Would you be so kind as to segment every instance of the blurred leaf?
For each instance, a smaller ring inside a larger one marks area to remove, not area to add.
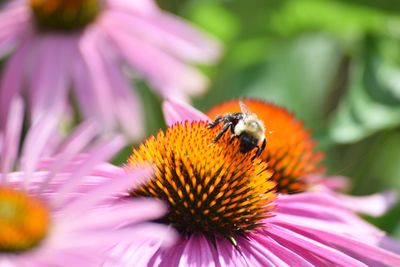
[[[133,144],[129,144],[129,145],[120,150],[118,154],[112,159],[112,164],[114,164],[118,166],[124,165],[127,163],[128,159],[132,153],[132,150],[134,146]]]
[[[185,12],[185,16],[193,22],[198,25],[204,30],[214,35],[225,43],[231,41],[238,33],[240,29],[240,25],[237,20],[235,15],[231,13],[228,9],[224,8],[221,3],[218,3],[218,1],[201,1],[191,5],[187,5]]]
[[[367,49],[365,56],[366,62],[364,78],[364,82],[366,90],[375,101],[390,106],[395,106],[400,104],[400,57],[399,40],[391,39],[387,38],[383,40],[381,39],[378,41],[371,37],[366,40]]]
[[[376,218],[374,218],[368,217],[368,221],[369,221],[387,232],[394,235],[394,237],[400,239],[400,222],[399,218],[400,210],[400,202],[399,202],[390,210],[384,215],[380,217]]]
[[[306,121],[307,126],[321,127],[321,122],[325,119],[323,112],[331,85],[332,79],[335,76],[340,54],[338,47],[332,39],[320,34],[315,34],[301,37],[292,42],[276,42],[268,45],[256,42],[260,55],[253,64],[248,63],[235,65],[241,67],[224,73],[218,77],[214,84],[215,89],[208,93],[204,98],[212,105],[228,99],[246,96],[260,98],[280,104],[295,112],[297,116]],[[202,107],[200,102],[200,107],[206,109],[210,106]],[[243,54],[252,52],[244,51]],[[264,54],[262,49],[264,46]]]
[[[287,107],[293,111],[309,125],[317,126],[319,124],[318,120],[322,117],[321,110],[324,110],[325,100],[331,82],[336,70],[339,58],[339,51],[337,45],[330,39],[325,36],[317,34],[300,37],[291,44],[282,45],[280,49],[276,51],[276,56],[266,63],[262,72],[259,73],[258,79],[252,80],[243,95],[262,98],[272,101]]]
[[[345,99],[343,99],[335,118],[332,121],[330,129],[330,137],[333,142],[342,143],[356,142],[380,130],[395,127],[400,125],[400,99],[399,95],[400,85],[400,72],[399,65],[395,66],[392,62],[387,60],[378,49],[378,44],[376,39],[370,37],[365,40],[365,51],[361,59],[354,62],[353,68],[351,74],[351,82],[349,86],[349,91]],[[399,45],[397,49],[400,49]]]
[[[178,13],[180,9],[184,4],[188,0],[157,0],[157,3],[159,7],[170,12],[177,13]]]
[[[227,64],[229,64],[241,68],[251,67],[253,65],[257,64],[264,63],[266,59],[272,55],[276,45],[274,41],[265,37],[259,37],[257,38],[251,38],[240,41],[237,42],[235,46],[232,47],[228,60]]]
[[[309,0],[293,0],[287,1],[283,8],[272,17],[271,22],[276,31],[284,35],[292,35],[296,33],[301,33],[305,31],[322,31],[333,34],[349,44],[353,43],[364,36],[364,33],[389,34],[398,36],[399,32],[400,18],[398,15],[372,8],[366,5],[365,6],[352,3],[352,1],[331,1]]]
[[[368,6],[372,8],[377,9],[383,10],[392,13],[399,13],[400,11],[400,6],[398,0],[337,0],[347,3],[351,2],[351,3],[360,5],[364,6]]]

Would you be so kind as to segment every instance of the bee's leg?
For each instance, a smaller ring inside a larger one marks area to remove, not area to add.
[[[225,119],[225,117],[220,117],[222,116],[218,117],[214,120],[215,121],[209,123],[207,126],[208,129],[214,128],[216,126],[220,123],[224,121]]]
[[[261,154],[264,150],[266,146],[266,139],[264,139],[262,144],[261,147],[257,146],[257,149],[256,153],[252,159],[254,159],[261,155]]]
[[[229,128],[230,126],[231,128],[232,124],[231,122],[227,122],[223,127],[221,130],[214,139],[213,142],[214,143],[216,143],[225,133]]]
[[[229,140],[229,144],[231,144],[235,138],[239,138],[238,137],[237,135],[231,135],[230,139]]]

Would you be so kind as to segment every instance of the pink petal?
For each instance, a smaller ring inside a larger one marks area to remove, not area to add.
[[[49,139],[56,129],[56,125],[58,118],[51,113],[44,116],[32,126],[27,135],[22,148],[22,157],[21,168],[25,174],[24,185],[27,190],[32,175],[37,166],[40,157],[45,149]]]
[[[179,266],[192,266],[196,265],[205,267],[214,265],[214,260],[212,250],[214,249],[208,240],[202,235],[192,235],[186,244],[181,257],[179,261]]]
[[[67,138],[63,142],[58,149],[61,153],[66,153],[75,155],[83,149],[87,145],[92,141],[98,132],[97,124],[93,121],[87,121],[83,122],[75,128],[73,132],[69,134]],[[63,161],[68,163],[69,161]]]
[[[222,238],[216,241],[216,250],[214,253],[214,257],[218,263],[222,266],[231,266],[234,264],[239,267],[247,267],[251,263],[250,258],[251,255],[247,255],[243,256],[243,254],[247,254],[245,252],[247,240],[243,240],[242,238],[238,238],[237,242],[238,244],[238,249],[236,249],[226,238]],[[240,249],[241,253],[238,253]],[[253,265],[256,266],[256,264]]]
[[[185,22],[177,16],[163,12],[163,15],[154,17],[151,21],[155,27],[158,27],[166,32],[177,36],[188,43],[193,45],[194,43],[197,47],[192,48],[198,50],[198,52],[196,60],[199,60],[199,62],[212,62],[218,58],[221,51],[221,47],[219,43],[214,39],[210,36],[204,33],[197,30],[187,22]],[[199,59],[202,55],[203,59]]]
[[[276,255],[261,245],[255,242],[253,243],[252,241],[252,244],[246,244],[246,248],[242,248],[241,250],[245,256],[246,260],[247,263],[248,261],[248,265],[260,267],[265,266],[284,266],[288,267],[288,265]],[[251,245],[251,250],[247,247],[250,247]]]
[[[379,245],[381,247],[397,254],[400,255],[400,245],[398,241],[393,239],[390,237],[385,236],[385,237],[382,238]]]
[[[75,62],[72,62],[72,72],[71,76],[73,84],[73,88],[75,96],[79,106],[80,111],[82,115],[85,119],[94,120],[100,124],[102,120],[99,120],[100,109],[98,106],[96,101],[91,97],[95,94],[95,90],[93,89],[93,85],[90,81],[90,77],[88,68],[86,65],[79,52],[77,52],[79,56],[76,57]],[[94,101],[87,101],[91,99]]]
[[[384,233],[372,227],[362,227],[362,225],[356,225],[345,223],[336,222],[327,220],[322,220],[304,217],[290,215],[276,214],[275,218],[270,218],[269,221],[270,224],[275,224],[287,226],[295,225],[300,227],[311,228],[324,231],[331,231],[332,233],[345,234],[351,236],[356,237],[366,243],[373,244],[377,244],[381,240],[384,235]]]
[[[382,232],[375,228],[371,225],[366,222],[347,209],[342,207],[323,205],[317,203],[318,199],[315,199],[315,202],[305,203],[287,202],[289,203],[281,202],[277,202],[277,215],[281,217],[282,216],[297,216],[300,220],[303,218],[313,219],[321,221],[325,221],[328,223],[339,223],[347,225],[350,227],[354,227],[354,229],[361,229],[371,235],[376,236],[381,236]],[[275,219],[271,219],[272,221]]]
[[[107,179],[114,178],[116,174],[121,174],[126,172],[121,168],[108,163],[103,163],[96,165],[96,168],[91,171],[90,175],[99,177],[103,177],[103,180]],[[69,173],[74,171],[85,161],[91,156],[86,153],[76,155],[76,157],[68,162],[62,162],[62,172]],[[42,157],[38,165],[38,168],[43,169],[51,169],[58,160],[53,157],[50,158],[46,157]]]
[[[268,256],[268,258],[278,266],[288,266],[309,267],[313,266],[308,260],[296,254],[293,250],[289,249],[275,240],[267,236],[259,235],[254,235],[258,242],[254,242],[251,246],[258,250],[263,254]]]
[[[307,232],[317,236],[321,239],[327,241],[327,243],[336,245],[345,248],[354,253],[357,253],[363,257],[372,259],[375,261],[383,263],[389,266],[400,266],[400,256],[379,247],[368,244],[345,234],[332,233],[329,231],[325,231],[313,229],[310,226],[309,228],[303,227],[298,227],[297,230]]]
[[[58,192],[56,199],[54,199],[55,206],[57,207],[65,201],[67,200],[68,194],[74,190],[79,184],[83,177],[89,173],[94,169],[96,165],[102,162],[107,160],[117,153],[125,143],[125,141],[120,135],[110,140],[103,141],[93,149],[90,153],[91,157],[87,160],[78,166],[76,170],[70,174],[70,178],[63,186]]]
[[[25,62],[30,52],[32,44],[32,40],[28,37],[19,48],[15,51],[11,57],[6,63],[3,70],[3,74],[0,86],[0,127],[4,128],[10,108],[10,104],[15,96],[19,94],[22,89],[25,71]]]
[[[45,191],[50,181],[59,173],[63,170],[66,163],[71,162],[72,158],[78,153],[93,140],[96,132],[96,128],[94,123],[90,122],[86,122],[78,126],[73,133],[69,135],[60,149],[61,153],[53,156],[52,164],[49,166],[50,170],[46,178],[43,182],[40,189],[41,191]],[[39,168],[43,168],[43,159],[40,160],[42,161],[38,163]]]
[[[213,61],[218,57],[221,47],[216,41],[195,29],[177,17],[174,17],[166,13],[160,13],[150,17],[148,16],[139,15],[135,12],[121,12],[122,10],[115,12],[111,10],[102,15],[110,17],[105,19],[111,20],[120,25],[119,29],[129,34],[139,36],[163,50],[167,51],[176,57],[182,60],[187,61],[203,63],[208,63]]]
[[[335,192],[331,192],[343,206],[347,207],[350,210],[361,213],[366,214],[373,216],[380,216],[387,212],[390,207],[395,204],[398,198],[397,194],[392,191],[387,191],[389,192],[377,193],[372,195],[366,196],[351,196],[342,194]]]
[[[165,214],[167,210],[165,205],[161,202],[154,199],[139,199],[135,200],[129,200],[114,205],[110,207],[98,208],[87,213],[81,214],[79,220],[74,220],[69,221],[67,226],[70,230],[72,228],[83,229],[87,228],[92,230],[104,228],[110,228],[112,229],[117,227],[136,224],[145,221],[159,218]],[[104,214],[109,214],[105,218]],[[102,217],[101,221],[98,220]]]
[[[150,85],[158,91],[158,93],[165,97],[172,96],[179,98],[183,98],[187,95],[196,95],[203,92],[207,85],[208,81],[206,77],[192,67],[177,60],[168,54],[137,37],[121,32],[113,30],[120,25],[108,20],[102,20],[102,25],[104,29],[108,34],[122,55],[137,72],[141,74],[149,81]]]
[[[276,226],[267,229],[268,234],[269,234],[277,241],[282,244],[288,243],[297,245],[304,249],[313,251],[313,253],[339,266],[348,267],[357,266],[361,266],[365,267],[364,264],[341,252],[329,246],[327,246],[312,239],[307,237],[283,228]]]
[[[328,176],[314,175],[310,175],[303,178],[309,183],[312,184],[319,184],[332,190],[343,190],[349,187],[349,180],[347,177],[339,176]]]
[[[119,66],[120,62],[114,59],[104,51],[103,53],[104,65],[113,92],[115,112],[119,120],[121,126],[124,130],[133,140],[137,140],[143,137],[145,132],[144,125],[145,125],[141,102],[133,87],[133,85],[129,83],[127,78],[122,75],[122,70]],[[109,51],[110,49],[109,45],[103,48]]]
[[[16,161],[16,157],[18,152],[20,137],[24,115],[24,106],[21,98],[15,98],[11,104],[10,110],[4,136],[3,143],[1,150],[1,168],[2,176],[1,183],[6,183],[7,182],[6,178],[7,174],[11,169],[13,165]]]
[[[0,56],[2,56],[11,48],[16,44],[22,33],[26,32],[30,30],[30,28],[27,24],[30,17],[28,12],[29,12],[25,5],[18,4],[16,5],[8,5],[7,7],[3,7],[3,9],[0,13]]]
[[[147,15],[156,13],[159,10],[157,6],[153,0],[107,0],[107,3],[110,8],[115,9],[127,10],[127,9],[138,14],[147,14]]]
[[[115,194],[132,189],[141,184],[150,178],[152,171],[149,167],[138,167],[138,168],[129,170],[126,174],[122,175],[104,183],[95,188],[87,194],[85,198],[81,198],[69,203],[64,207],[63,212],[66,216],[71,216],[71,218],[80,213],[82,213],[89,208]],[[60,199],[59,195],[57,199]]]
[[[45,115],[50,113],[54,116],[60,116],[63,108],[66,102],[67,92],[69,81],[68,79],[70,71],[69,67],[73,49],[75,42],[75,38],[63,37],[56,35],[48,34],[36,39],[36,54],[32,61],[31,85],[30,94],[31,92],[32,120],[33,122]],[[63,51],[61,54],[59,50]]]
[[[55,240],[51,240],[47,246],[51,246],[55,249],[66,249],[70,248],[77,249],[95,247],[114,244],[122,240],[156,240],[154,241],[160,240],[166,244],[170,244],[174,242],[176,238],[173,231],[169,231],[164,225],[147,223],[145,224],[137,225],[134,227],[128,227],[111,231],[99,231],[95,234],[87,231],[67,233],[64,234],[60,233],[63,229],[54,229],[60,231],[57,235],[53,235]]]
[[[89,81],[92,85],[91,88],[94,94],[90,96],[91,100],[96,102],[97,109],[99,113],[95,115],[100,117],[102,122],[102,126],[104,125],[105,130],[110,131],[115,127],[114,113],[110,109],[110,107],[114,107],[113,99],[111,91],[112,87],[107,77],[107,71],[104,65],[104,62],[101,56],[102,51],[99,48],[101,43],[104,42],[104,37],[97,27],[90,27],[82,37],[80,43],[80,50],[82,58],[83,59],[88,72]],[[82,99],[83,104],[88,99]]]
[[[164,101],[162,106],[164,115],[167,125],[171,126],[172,125],[178,122],[191,121],[209,121],[209,118],[205,114],[198,110],[194,108],[188,104],[173,98],[169,98]]]
[[[157,250],[159,249],[161,244],[157,244],[155,241],[148,240],[144,242],[134,242],[130,243],[124,242],[119,242],[116,246],[112,248],[110,252],[108,253],[109,259],[105,262],[103,267],[126,266],[149,267],[149,259],[156,254]]]

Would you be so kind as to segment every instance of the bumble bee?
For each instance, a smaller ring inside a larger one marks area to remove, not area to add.
[[[217,117],[213,122],[209,123],[207,127],[208,129],[212,128],[216,126],[222,122],[224,125],[219,133],[215,137],[212,143],[216,143],[230,128],[232,134],[230,142],[234,140],[232,139],[238,138],[240,142],[239,152],[244,153],[249,152],[255,148],[257,148],[256,154],[253,159],[257,157],[262,153],[266,146],[267,141],[265,135],[265,130],[263,122],[253,113],[249,110],[247,106],[241,101],[239,101],[241,112],[233,113],[226,114],[226,115]]]

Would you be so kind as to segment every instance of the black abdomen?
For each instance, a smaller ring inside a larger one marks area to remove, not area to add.
[[[258,140],[252,136],[246,133],[242,133],[239,137],[240,143],[239,151],[242,153],[246,153],[254,149],[258,144]]]

